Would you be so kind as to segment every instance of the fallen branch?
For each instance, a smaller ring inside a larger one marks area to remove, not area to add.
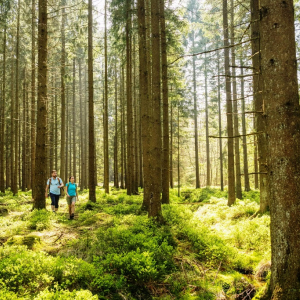
[[[238,46],[252,41],[257,39],[259,38],[253,38],[239,43],[227,46],[214,49],[192,54],[179,56],[179,57],[169,64],[170,65],[174,64],[177,61],[182,58],[187,57],[191,57],[196,56],[213,52],[226,49],[228,48],[232,48]]]
[[[246,135],[241,135],[229,137],[227,136],[223,137],[213,136],[209,136],[209,138],[222,138],[226,139],[231,138],[237,138],[241,137],[254,135],[263,134],[263,132],[252,132],[254,133],[244,134]]]

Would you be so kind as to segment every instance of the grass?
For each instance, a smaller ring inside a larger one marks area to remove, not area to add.
[[[163,215],[167,224],[162,226],[155,223],[141,210],[142,194],[135,196],[128,196],[124,190],[112,189],[108,196],[98,187],[96,204],[88,201],[88,191],[81,192],[79,201],[76,205],[76,220],[68,221],[66,200],[60,199],[60,208],[57,214],[51,213],[49,200],[47,200],[47,210],[31,211],[32,205],[30,192],[20,192],[18,197],[13,197],[9,191],[0,198],[0,205],[8,209],[8,215],[0,217],[0,244],[0,299],[173,299],[223,299],[234,299],[250,288],[257,291],[256,300],[265,288],[270,268],[270,238],[269,233],[270,219],[268,214],[257,215],[259,192],[251,191],[243,194],[243,200],[238,200],[234,206],[227,207],[226,193],[213,188],[198,189],[182,188],[182,195],[178,198],[176,189],[170,191],[170,205],[163,205]]]

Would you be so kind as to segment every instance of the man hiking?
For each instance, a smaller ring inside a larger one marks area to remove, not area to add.
[[[52,210],[54,213],[58,210],[58,206],[59,198],[61,194],[61,189],[64,185],[62,181],[58,176],[57,178],[57,172],[56,170],[52,170],[52,177],[48,179],[46,187],[46,193],[45,195],[47,199],[48,193],[48,189],[50,186],[49,196],[50,194],[51,202],[51,206]]]

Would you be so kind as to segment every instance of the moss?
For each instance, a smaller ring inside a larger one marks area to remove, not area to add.
[[[25,245],[29,248],[27,249],[32,249],[36,248],[37,244],[40,244],[41,242],[41,241],[40,237],[35,235],[30,234],[26,236],[14,236],[8,239],[6,243],[7,244],[11,246],[12,245]]]

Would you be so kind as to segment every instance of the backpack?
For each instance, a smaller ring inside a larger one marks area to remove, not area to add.
[[[65,192],[64,187],[61,187],[60,190],[60,196],[64,197],[65,196]],[[51,181],[52,177],[50,178],[49,179],[49,191],[50,189]],[[61,184],[61,180],[58,176],[57,178],[58,179],[60,186]]]

